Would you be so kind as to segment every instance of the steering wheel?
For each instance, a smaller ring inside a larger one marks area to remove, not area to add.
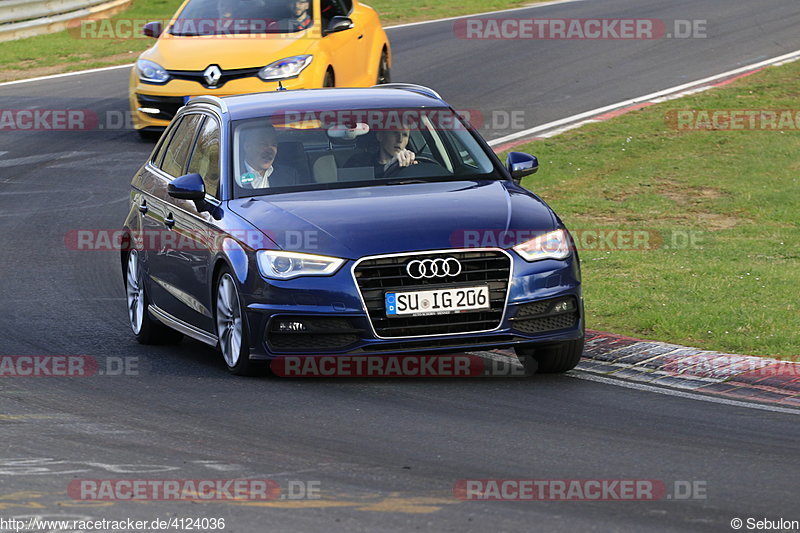
[[[394,160],[384,171],[383,178],[387,178],[401,170],[409,168],[413,166],[414,164],[405,167],[401,167],[398,160]],[[415,162],[419,162],[441,166],[439,162],[432,158],[425,156],[415,156]]]

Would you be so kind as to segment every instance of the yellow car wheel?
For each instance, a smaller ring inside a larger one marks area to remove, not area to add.
[[[325,75],[322,86],[324,88],[331,88],[335,87],[335,79],[333,71],[329,67]]]
[[[382,53],[378,68],[378,73],[376,83],[376,85],[387,84],[391,82],[391,78],[390,69],[388,61],[388,54],[385,48]]]

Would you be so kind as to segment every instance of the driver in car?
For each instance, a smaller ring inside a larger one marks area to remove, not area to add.
[[[298,172],[290,166],[275,166],[274,162],[278,152],[277,133],[272,125],[249,132],[246,136],[243,144],[245,172],[237,178],[238,185],[247,189],[255,189],[296,185],[299,181]]]
[[[375,137],[377,141],[377,151],[359,153],[351,156],[345,164],[345,167],[374,167],[376,177],[382,177],[387,169],[395,163],[401,167],[406,167],[417,163],[415,153],[407,149],[410,133],[410,129],[398,129],[394,130],[381,130],[376,132]]]
[[[312,19],[309,12],[310,0],[289,0],[289,7],[294,18],[290,20],[290,31],[298,31],[306,29],[312,25]]]

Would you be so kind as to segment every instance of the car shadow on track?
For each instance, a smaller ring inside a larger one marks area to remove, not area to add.
[[[424,356],[430,363],[407,366],[386,364],[393,356],[343,356],[315,357],[313,364],[303,364],[306,358],[298,357],[295,372],[286,364],[270,364],[265,362],[259,372],[252,376],[231,376],[218,350],[200,342],[188,338],[177,344],[165,346],[149,347],[141,366],[149,374],[163,376],[219,377],[228,375],[233,382],[237,380],[296,383],[304,382],[323,383],[345,383],[355,385],[374,384],[423,383],[467,383],[474,385],[478,383],[539,382],[561,381],[567,378],[562,374],[541,374],[527,375],[522,367],[513,357],[498,353],[456,353]],[[383,364],[372,367],[373,372],[367,372],[367,359],[380,358]],[[452,364],[446,364],[455,359],[466,361],[469,365],[454,371]],[[335,363],[342,359],[348,360],[349,365],[336,367]],[[399,361],[408,356],[396,356]],[[358,360],[362,360],[362,366],[357,365]],[[329,360],[324,365],[323,359]],[[445,364],[437,365],[440,361]]]

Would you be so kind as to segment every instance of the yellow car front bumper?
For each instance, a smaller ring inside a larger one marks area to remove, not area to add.
[[[210,89],[203,87],[200,83],[188,80],[174,79],[163,85],[141,83],[138,79],[135,72],[132,72],[129,96],[131,114],[134,128],[138,130],[146,128],[162,128],[167,126],[179,108],[184,105],[188,98],[203,95],[221,96],[276,91],[279,87],[278,82],[266,82],[255,76],[230,80],[221,87],[216,89]],[[309,84],[301,77],[281,81],[284,88],[289,89],[310,88]]]

